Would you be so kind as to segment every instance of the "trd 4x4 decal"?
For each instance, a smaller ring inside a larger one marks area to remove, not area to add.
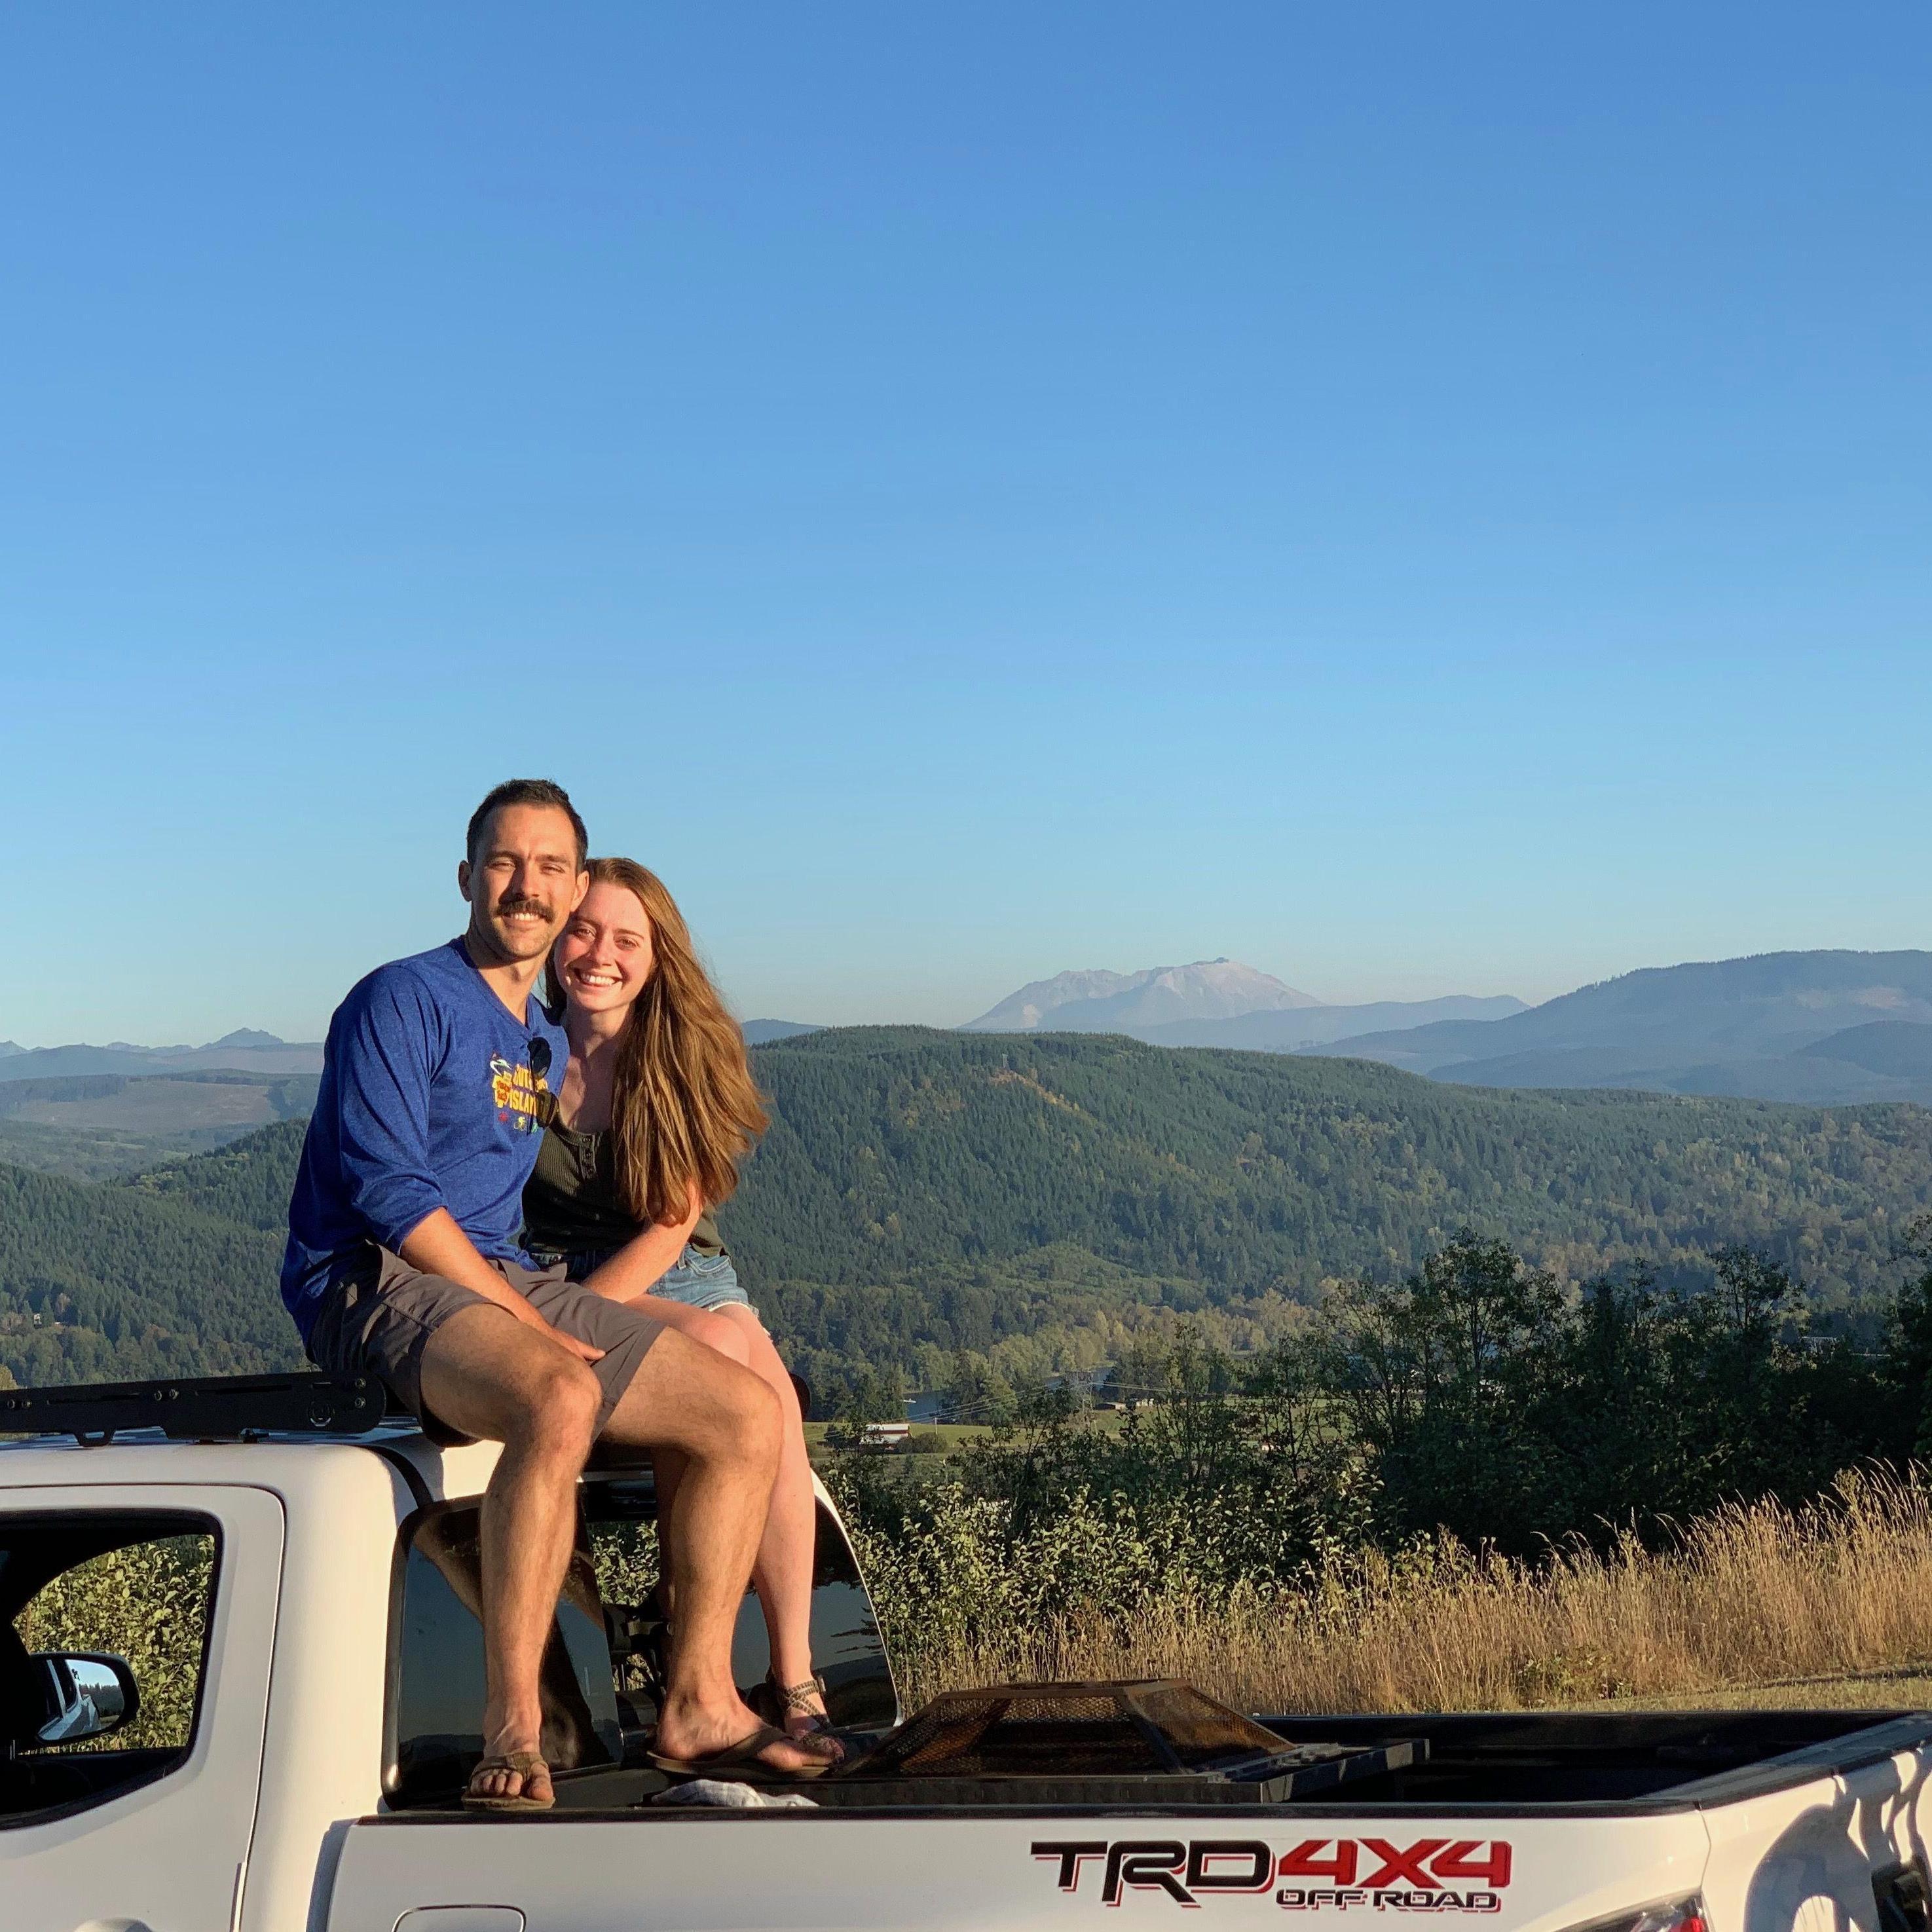
[[[1273,1892],[1284,1909],[1492,1912],[1500,1910],[1499,1892],[1511,1881],[1512,1851],[1508,1841],[1424,1838],[1405,1846],[1369,1836],[1360,1839],[1307,1839],[1284,1851],[1257,1839],[1036,1841],[1031,1847],[1034,1858],[1054,1864],[1059,1889],[1077,1893],[1088,1864],[1096,1864],[1102,1903],[1117,1906],[1130,1889],[1161,1892],[1184,1907],[1197,1908],[1206,1894]],[[1458,1889],[1479,1880],[1480,1888]]]

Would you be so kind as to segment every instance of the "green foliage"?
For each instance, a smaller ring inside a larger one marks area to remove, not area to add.
[[[1184,1339],[1160,1364],[1163,1398],[1156,1408],[1130,1413],[1119,1431],[1102,1428],[1064,1390],[1022,1397],[1017,1420],[984,1442],[956,1452],[938,1482],[908,1478],[902,1465],[860,1456],[838,1461],[830,1472],[896,1654],[917,1672],[924,1661],[1078,1614],[1127,1624],[1160,1598],[1203,1601],[1253,1580],[1292,1581],[1360,1543],[1372,1528],[1371,1478],[1293,1378],[1267,1367],[1244,1384],[1228,1360]]]
[[[645,1605],[662,1578],[662,1562],[656,1522],[599,1521],[589,1526],[592,1563],[599,1595],[604,1604]]]
[[[280,1236],[286,1229],[290,1198],[306,1128],[305,1119],[278,1122],[218,1149],[136,1174],[124,1184],[144,1197],[164,1199]]]
[[[141,1700],[140,1712],[133,1724],[74,1749],[180,1748],[191,1736],[196,1690],[201,1673],[214,1550],[212,1535],[191,1534],[130,1545],[89,1559],[53,1578],[32,1599],[16,1621],[16,1629],[29,1651],[110,1652],[130,1664]]]
[[[1016,1421],[953,1456],[938,1482],[866,1458],[838,1464],[833,1478],[886,1592],[885,1614],[914,1652],[951,1652],[996,1642],[1003,1618],[1082,1616],[1128,1628],[1155,1590],[1199,1604],[1249,1586],[1312,1591],[1364,1547],[1390,1552],[1443,1544],[1534,1558],[1576,1537],[1609,1550],[1628,1535],[1658,1544],[1726,1504],[1774,1497],[1794,1505],[1826,1492],[1844,1468],[1867,1460],[1903,1466],[1928,1436],[1932,1264],[1895,1296],[1882,1347],[1867,1352],[1810,1333],[1801,1288],[1779,1265],[1737,1248],[1721,1250],[1683,1293],[1665,1293],[1644,1270],[1600,1277],[1570,1293],[1508,1248],[1464,1232],[1403,1278],[1339,1285],[1314,1330],[1244,1364],[1184,1338],[1163,1354],[1143,1346],[1132,1368],[1156,1402],[1112,1430],[1061,1393],[1023,1397]]]
[[[0,1363],[23,1384],[249,1372],[298,1366],[301,1352],[275,1289],[282,1242],[279,1236],[126,1186],[88,1184],[0,1166]]]
[[[858,1376],[839,1406],[836,1420],[841,1440],[857,1438],[868,1424],[904,1420],[905,1412],[905,1390],[897,1370],[889,1367],[883,1371],[866,1370]]]
[[[1119,1286],[1138,1307],[1249,1312],[1265,1298],[1309,1302],[1334,1278],[1410,1265],[1468,1221],[1511,1243],[1568,1282],[1641,1262],[1668,1286],[1694,1275],[1713,1237],[1742,1240],[1804,1276],[1823,1304],[1853,1309],[1879,1290],[1901,1224],[1932,1203],[1932,1114],[1908,1106],[1826,1110],[1618,1093],[1496,1093],[1432,1084],[1383,1067],[1339,1060],[1160,1049],[1114,1037],[954,1036],[910,1029],[849,1029],[774,1044],[756,1056],[776,1118],[725,1217],[728,1235],[776,1331],[814,1357],[806,1372],[828,1387],[851,1364],[913,1361],[917,1341],[986,1354],[1016,1334],[1056,1328],[1070,1351]],[[1053,1307],[1030,1306],[1028,1271],[1053,1244],[1115,1272],[1111,1282],[1052,1284]]]
[[[1111,1633],[1124,1646],[1154,1619],[1198,1624],[1279,1593],[1319,1616],[1340,1578],[1423,1560],[1475,1563],[1478,1551],[1544,1563],[1558,1549],[1590,1544],[1606,1556],[1676,1544],[1690,1523],[1715,1522],[1725,1506],[1775,1498],[1794,1507],[1832,1492],[1862,1463],[1904,1467],[1932,1434],[1932,1223],[1910,1242],[1919,1272],[1892,1298],[1876,1349],[1814,1333],[1802,1287],[1780,1264],[1736,1246],[1721,1249],[1677,1292],[1640,1268],[1600,1276],[1571,1292],[1508,1247],[1463,1231],[1402,1277],[1338,1284],[1312,1330],[1242,1364],[1186,1338],[1163,1350],[1143,1342],[1123,1366],[1156,1406],[1130,1412],[1118,1431],[1062,1394],[1022,1397],[1016,1421],[952,1456],[936,1480],[880,1459],[843,1459],[831,1471],[895,1648],[918,1682],[1056,1627]]]
[[[1882,1359],[1883,1376],[1895,1394],[1894,1426],[1898,1436],[1894,1446],[1918,1462],[1932,1465],[1932,1216],[1914,1224],[1905,1244],[1905,1252],[1921,1265],[1922,1273],[1901,1290],[1892,1308],[1886,1328]]]
[[[1632,1521],[1649,1532],[1734,1498],[1776,1495],[1792,1502],[1822,1491],[1838,1470],[1864,1456],[1903,1460],[1911,1454],[1924,1391],[1892,1349],[1862,1354],[1843,1339],[1814,1334],[1800,1287],[1780,1264],[1738,1248],[1719,1250],[1700,1280],[1667,1294],[1644,1269],[1599,1277],[1568,1296],[1546,1273],[1528,1268],[1507,1246],[1466,1232],[1399,1282],[1350,1282],[1331,1296],[1319,1330],[1282,1351],[1282,1368],[1333,1405],[1374,1471],[1384,1538],[1446,1529],[1464,1540],[1523,1554],[1545,1541]],[[1891,1319],[1896,1335],[1924,1301],[1924,1282],[1904,1292]]]
[[[842,1029],[762,1048],[756,1067],[774,1102],[775,1122],[728,1213],[730,1235],[765,1280],[866,1284],[902,1280],[936,1262],[1015,1258],[1069,1242],[1144,1277],[1190,1281],[1207,1304],[1274,1288],[1310,1296],[1328,1279],[1413,1263],[1470,1221],[1533,1252],[1570,1280],[1624,1259],[1695,1266],[1716,1232],[1767,1252],[1838,1294],[1874,1286],[1892,1246],[1892,1219],[1932,1208],[1932,1113],[1903,1106],[1832,1111],[1618,1093],[1501,1093],[1450,1088],[1358,1061],[1153,1048],[1114,1036],[962,1036],[908,1029]]]

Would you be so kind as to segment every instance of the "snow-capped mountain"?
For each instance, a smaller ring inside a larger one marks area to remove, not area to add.
[[[1228,1018],[1252,1012],[1317,1006],[1322,1003],[1258,969],[1221,957],[1213,960],[1122,974],[1096,969],[1070,971],[1022,987],[961,1030],[985,1031],[1066,1030],[1120,1031],[1184,1020]]]

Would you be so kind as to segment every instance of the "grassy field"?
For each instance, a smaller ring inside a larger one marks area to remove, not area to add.
[[[1606,1556],[1573,1549],[1537,1566],[1481,1558],[1447,1542],[1337,1564],[1302,1592],[1239,1587],[1209,1594],[1175,1583],[1148,1593],[1132,1619],[1070,1619],[982,1642],[914,1651],[907,1688],[914,1705],[944,1688],[1022,1678],[1176,1676],[1190,1678],[1239,1708],[1282,1712],[1528,1708],[1585,1705],[1913,1706],[1932,1703],[1932,1494],[1922,1481],[1852,1474],[1825,1502],[1795,1512],[1774,1503],[1731,1509],[1688,1526],[1672,1549],[1651,1552],[1628,1542]]]
[[[66,1127],[0,1118],[0,1162],[85,1180],[106,1178],[202,1151],[234,1135],[226,1129],[152,1133],[112,1126]]]
[[[1852,1672],[1839,1676],[1794,1678],[1737,1688],[1634,1701],[1630,1708],[1748,1709],[1932,1709],[1932,1662],[1883,1670]]]

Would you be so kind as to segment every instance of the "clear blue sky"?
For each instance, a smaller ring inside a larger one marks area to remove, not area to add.
[[[310,1037],[357,974],[457,929],[452,872],[474,797],[506,774],[554,774],[579,797],[598,846],[645,859],[678,891],[741,1012],[961,1021],[1031,976],[1232,953],[1331,1000],[1506,990],[1537,998],[1636,965],[1786,946],[1932,945],[1925,771],[1932,707],[1932,12],[1923,4],[471,4],[15,9],[2,28],[0,746],[12,808],[0,1038],[197,1040],[242,1023]]]

